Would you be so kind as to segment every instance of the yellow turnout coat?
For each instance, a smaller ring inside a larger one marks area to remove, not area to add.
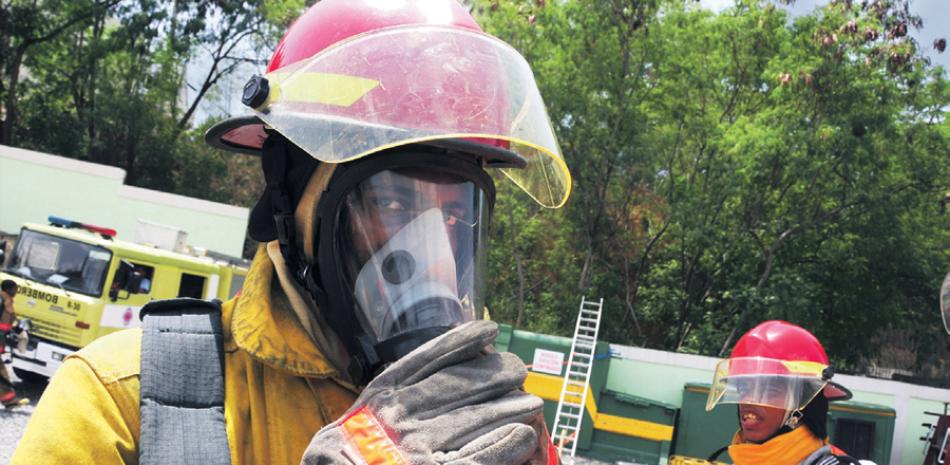
[[[355,399],[355,389],[341,376],[314,342],[287,301],[275,276],[274,264],[262,246],[252,265],[241,296],[224,303],[222,312],[225,356],[225,417],[232,465],[268,464],[273,465],[297,465],[311,438],[324,425],[339,418]],[[13,456],[12,465],[74,464],[79,465],[104,465],[137,464],[140,428],[139,391],[141,329],[121,331],[101,338],[67,358],[46,389]]]

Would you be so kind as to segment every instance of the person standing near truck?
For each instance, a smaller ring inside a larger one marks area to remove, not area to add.
[[[0,297],[2,312],[0,312],[0,354],[5,353],[5,342],[7,334],[14,329],[11,327],[16,320],[16,315],[13,305],[14,299],[18,291],[18,286],[13,280],[3,280],[0,284]],[[0,359],[0,402],[7,408],[24,404],[29,401],[18,397],[13,385],[12,378],[6,365],[6,362]]]

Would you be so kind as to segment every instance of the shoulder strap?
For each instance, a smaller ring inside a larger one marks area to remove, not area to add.
[[[717,450],[710,455],[707,459],[707,461],[711,463],[716,461],[720,455],[724,452],[728,450],[729,446],[727,445]]]
[[[831,453],[817,458],[810,463],[810,465],[860,465],[860,462],[856,459],[847,455],[840,455]]]
[[[152,302],[142,308],[143,330],[141,356],[140,394],[141,432],[139,448],[139,463],[145,465],[230,465],[230,451],[225,427],[224,410],[223,341],[220,302],[183,298]]]

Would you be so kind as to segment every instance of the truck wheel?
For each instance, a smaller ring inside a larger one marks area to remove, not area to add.
[[[49,380],[46,376],[18,368],[13,368],[16,377],[25,382],[36,384],[41,383],[45,383]]]

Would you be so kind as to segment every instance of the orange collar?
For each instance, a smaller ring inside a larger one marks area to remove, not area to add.
[[[816,437],[805,427],[800,427],[787,433],[778,435],[762,444],[748,443],[742,443],[740,431],[734,436],[732,444],[727,450],[735,465],[759,465],[765,463],[772,465],[797,465],[818,449],[824,446],[824,442]]]

